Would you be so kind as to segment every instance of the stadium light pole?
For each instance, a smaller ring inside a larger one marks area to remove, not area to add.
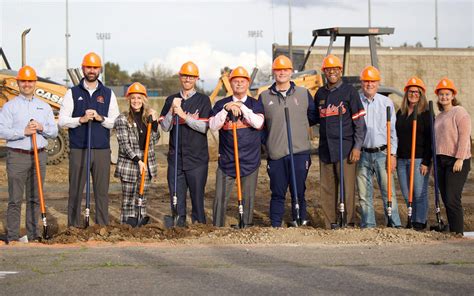
[[[102,41],[102,58],[103,64],[102,81],[105,86],[106,77],[105,64],[106,64],[105,53],[105,41],[111,39],[111,33],[107,32],[103,32],[99,33],[96,33],[96,35],[97,39]]]
[[[257,56],[257,38],[262,38],[263,36],[263,30],[249,30],[248,33],[248,37],[256,39],[255,40],[255,67],[257,68],[258,66],[257,61],[258,63]]]

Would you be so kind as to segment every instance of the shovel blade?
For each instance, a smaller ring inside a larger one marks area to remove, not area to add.
[[[164,223],[166,228],[179,227],[184,227],[186,226],[186,222],[179,219],[179,216],[171,216],[167,215],[165,216],[164,217]]]
[[[43,226],[43,230],[42,239],[47,240],[51,239],[51,237],[49,233],[49,226]]]
[[[448,225],[443,223],[444,222],[441,222],[436,225],[432,226],[430,226],[430,231],[434,231],[432,230],[439,232],[447,232],[449,229]]]

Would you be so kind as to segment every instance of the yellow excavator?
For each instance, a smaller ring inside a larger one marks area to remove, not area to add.
[[[14,98],[19,94],[19,90],[16,79],[17,71],[13,71],[2,48],[0,46],[0,110],[6,102]],[[60,84],[45,78],[38,77],[38,80],[36,84],[35,96],[39,98],[51,106],[57,119],[62,100],[67,90],[66,86]],[[64,159],[68,157],[69,145],[67,130],[59,129],[58,137],[54,139],[49,139],[47,148],[48,156],[48,164],[58,164]],[[26,65],[25,50],[25,38],[30,30],[29,28],[22,33],[22,65]],[[5,148],[5,140],[0,140],[0,146]]]

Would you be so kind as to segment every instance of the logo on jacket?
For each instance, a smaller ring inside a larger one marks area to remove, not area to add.
[[[83,101],[84,100],[81,95],[78,99],[78,101]]]
[[[273,101],[270,101],[268,104],[269,106],[274,104]]]
[[[103,105],[104,101],[104,97],[102,96],[98,96],[97,98],[97,102],[100,103],[102,103]]]
[[[299,105],[298,101],[296,97],[293,98],[293,99],[296,106],[300,106]]]
[[[338,109],[340,105],[341,107],[342,105],[342,113],[344,114],[346,113],[346,109],[342,101],[338,106],[331,104],[330,104],[325,108],[319,107],[319,111],[320,115],[321,118],[333,116],[337,116],[339,113]]]

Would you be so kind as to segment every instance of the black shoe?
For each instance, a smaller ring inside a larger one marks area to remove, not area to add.
[[[411,223],[413,224],[413,229],[417,231],[421,231],[425,229],[426,227],[426,223],[415,222]]]

